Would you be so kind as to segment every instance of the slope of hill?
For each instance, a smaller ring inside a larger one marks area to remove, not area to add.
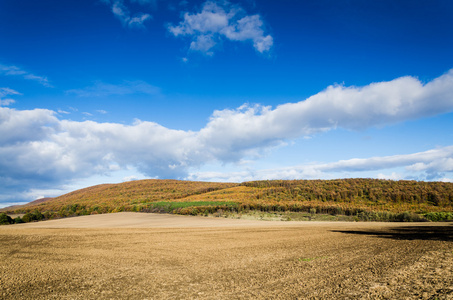
[[[54,199],[50,197],[46,197],[44,198],[40,198],[26,204],[22,205],[16,205],[10,206],[0,209],[0,213],[2,211],[9,211],[16,210],[20,209],[20,208],[25,206],[29,206],[42,203],[43,202],[50,201],[48,200]]]
[[[24,213],[36,211],[42,212],[45,218],[65,217],[70,216],[125,211],[162,212],[182,214],[211,214],[225,211],[238,213],[249,211],[280,212],[303,212],[353,216],[361,220],[385,220],[396,221],[429,219],[434,220],[453,219],[453,183],[379,180],[373,179],[343,179],[339,180],[283,180],[247,182],[239,184],[169,180],[143,180],[114,184],[104,184],[83,189],[40,203],[32,203],[10,210],[11,213]]]
[[[194,182],[189,181],[167,180],[139,180],[116,184],[103,184],[90,187],[79,190],[54,198],[50,201],[43,203],[30,203],[14,211],[27,212],[37,210],[44,212],[48,211],[53,213],[57,213],[61,216],[66,216],[77,214],[104,213],[122,211],[138,211],[143,207],[150,203],[161,201],[173,201],[184,198],[191,195],[209,192],[234,186],[238,184],[226,183]]]

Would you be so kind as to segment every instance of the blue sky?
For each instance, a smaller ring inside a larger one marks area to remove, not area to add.
[[[170,178],[211,181],[241,181],[265,179],[324,179],[353,177],[453,181],[453,9],[453,1],[363,1],[343,0],[295,1],[258,1],[69,0],[25,1],[3,0],[0,6],[0,206],[26,202],[45,196],[57,196],[75,189],[97,184],[145,178]]]

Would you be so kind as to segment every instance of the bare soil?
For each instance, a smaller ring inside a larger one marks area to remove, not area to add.
[[[343,222],[278,222],[131,213],[119,213],[4,226],[0,226],[0,299],[453,299],[453,223],[365,223]]]

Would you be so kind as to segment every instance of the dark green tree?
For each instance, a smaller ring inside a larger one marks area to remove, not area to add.
[[[14,223],[17,224],[21,223],[25,223],[20,217],[16,217],[14,220]]]
[[[13,219],[5,213],[1,213],[0,216],[0,225],[6,225],[14,223]]]
[[[22,218],[23,221],[27,223],[30,222],[34,221],[35,219],[33,218],[35,218],[33,214],[31,213],[26,213]]]

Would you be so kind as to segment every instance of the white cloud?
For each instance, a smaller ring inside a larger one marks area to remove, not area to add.
[[[360,130],[366,128],[387,125],[453,111],[453,69],[445,74],[425,84],[412,77],[402,77],[391,81],[375,83],[362,87],[347,87],[339,85],[329,87],[325,90],[301,102],[283,104],[274,109],[257,105],[252,107],[244,106],[234,110],[215,111],[209,123],[200,132],[201,140],[205,140],[206,145],[216,148],[218,158],[232,155],[228,153],[237,153],[242,156],[242,151],[279,144],[281,141],[330,130],[339,127],[351,130]]]
[[[214,47],[217,43],[212,39],[215,38],[211,35],[198,35],[195,40],[191,42],[190,47],[191,50],[194,50],[204,52],[208,55],[211,56],[213,55],[213,52],[208,50]]]
[[[255,15],[251,16],[246,16],[239,20],[235,23],[223,29],[223,34],[231,40],[239,41],[252,40],[254,45],[255,49],[260,52],[268,51],[273,45],[273,38],[269,35],[264,35],[263,27],[263,23],[259,15]]]
[[[245,11],[240,7],[227,2],[215,3],[217,2],[208,1],[203,4],[201,12],[192,14],[185,12],[183,19],[177,26],[169,25],[168,30],[175,36],[187,36],[191,37],[190,49],[212,55],[211,49],[215,47],[219,40],[225,39],[233,41],[251,41],[254,47],[258,52],[262,53],[270,50],[273,44],[273,37],[264,33],[264,25],[260,15],[246,15]]]
[[[0,63],[0,74],[1,74],[9,76],[19,76],[23,78],[24,79],[35,81],[46,87],[54,87],[48,82],[50,81],[46,78],[48,77],[38,76],[33,74],[18,67],[14,66],[10,66],[2,65]]]
[[[20,95],[22,94],[12,89],[8,88],[0,88],[0,97],[3,97],[9,95]]]
[[[14,99],[7,98],[9,99],[0,99],[0,106],[8,106],[16,102],[15,101]]]
[[[438,181],[444,182],[448,182],[453,183],[453,178],[442,178]]]
[[[134,175],[131,175],[123,178],[123,182],[133,181],[138,180],[138,177]]]
[[[148,14],[141,13],[133,17],[130,17],[129,21],[128,19],[128,26],[132,28],[144,28],[144,25],[143,25],[146,20],[151,19],[151,16]]]
[[[125,27],[142,29],[145,28],[144,23],[152,18],[150,14],[139,12],[133,15],[130,12],[128,8],[125,4],[123,0],[103,0],[103,2],[111,6],[111,10],[114,15],[118,18]],[[137,2],[142,5],[155,4],[155,1],[147,0],[133,0],[130,2]]]
[[[91,121],[79,122],[59,119],[56,112],[44,109],[18,110],[0,106],[0,195],[38,186],[44,188],[74,179],[106,174],[116,171],[132,168],[149,177],[230,180],[238,181],[255,179],[322,178],[337,174],[344,176],[351,173],[374,171],[384,174],[396,168],[403,169],[404,174],[424,174],[424,179],[448,178],[443,174],[453,172],[453,146],[412,154],[344,160],[331,163],[308,165],[260,171],[248,170],[237,173],[199,173],[188,175],[189,171],[209,163],[238,162],[258,156],[267,150],[280,145],[291,139],[339,127],[358,130],[374,126],[382,126],[394,123],[453,111],[453,69],[447,73],[425,84],[412,77],[404,77],[387,82],[375,83],[362,87],[333,86],[301,102],[284,104],[275,108],[259,106],[242,106],[234,110],[215,111],[204,128],[198,131],[187,131],[170,129],[152,122],[137,121],[130,125],[114,123],[100,123]],[[102,84],[79,92],[81,96],[127,94],[154,90],[146,84],[127,84],[119,87]],[[3,93],[13,93],[13,90],[2,89]]]
[[[41,141],[48,138],[50,133],[51,135],[58,126],[59,120],[55,117],[55,113],[52,111],[43,109],[25,110],[17,110],[4,107],[0,107],[0,150],[3,150],[10,146],[14,147],[18,144],[24,142],[28,143],[36,141]],[[14,149],[12,149],[12,153],[14,153]]]
[[[160,94],[160,89],[147,83],[143,81],[125,81],[120,84],[112,84],[100,82],[96,82],[93,86],[86,87],[82,89],[74,89],[65,91],[70,94],[74,94],[81,97],[105,97],[115,95],[119,95],[121,96],[135,94],[141,94],[156,95]]]
[[[335,171],[363,171],[389,169],[399,167],[405,167],[407,171],[412,171],[416,172],[425,171],[430,173],[433,172],[449,172],[453,171],[453,146],[450,146],[412,154],[376,157],[361,159],[340,160],[340,161],[334,163],[318,166],[320,170]],[[446,160],[451,162],[449,164],[445,164]]]
[[[0,106],[7,106],[12,104],[15,103],[15,100],[10,98],[4,98],[11,95],[21,95],[21,93],[9,88],[0,88]]]
[[[453,160],[453,146],[449,146],[417,153],[359,159],[340,160],[336,162],[312,164],[261,170],[248,170],[237,172],[222,173],[218,172],[193,172],[187,177],[191,180],[211,180],[231,182],[239,182],[252,180],[293,179],[328,179],[337,177],[359,177],[355,175],[361,172],[382,171],[397,168],[404,168],[406,172],[399,173],[393,172],[389,175],[382,173],[377,173],[374,177],[381,179],[399,180],[407,177],[422,180],[437,180],[448,181],[452,179],[442,177],[444,172],[453,172],[453,165],[446,166],[442,164],[449,160]],[[430,167],[415,170],[410,167],[418,164],[429,165]]]

